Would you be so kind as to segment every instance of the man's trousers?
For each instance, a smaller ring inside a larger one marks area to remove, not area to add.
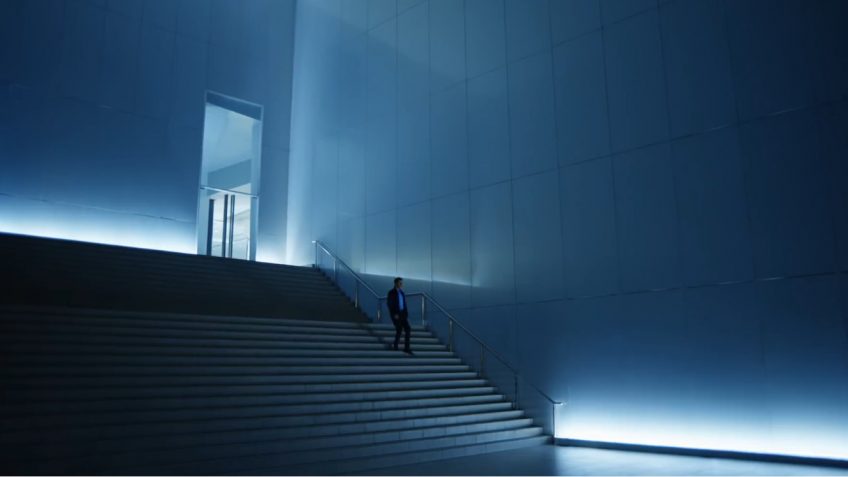
[[[409,323],[408,318],[405,314],[401,314],[396,320],[393,316],[392,321],[395,327],[396,331],[394,342],[394,348],[397,349],[398,347],[400,337],[402,332],[405,332],[405,350],[408,351],[410,350],[410,345],[411,327]]]

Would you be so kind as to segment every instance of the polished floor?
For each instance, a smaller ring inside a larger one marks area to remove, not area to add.
[[[661,475],[751,475],[756,476],[839,475],[848,476],[848,469],[743,461],[739,460],[666,455],[634,452],[556,446],[550,445],[491,454],[374,470],[360,475],[391,475],[406,476],[429,475],[439,476],[448,475]]]

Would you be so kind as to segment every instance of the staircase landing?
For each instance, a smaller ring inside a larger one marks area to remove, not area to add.
[[[261,263],[215,257],[193,255],[7,234],[0,233],[0,256],[4,256],[2,273],[4,286],[0,288],[0,305],[33,305],[158,312],[189,313],[211,315],[295,318],[299,319],[366,322],[367,318],[351,306],[351,302],[318,270],[313,268]]]

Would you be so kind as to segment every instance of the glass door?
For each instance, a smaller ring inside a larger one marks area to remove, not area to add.
[[[220,190],[205,188],[207,200],[207,209],[205,255],[248,260],[255,260],[255,245],[252,239],[255,235],[255,214],[257,197],[235,191]]]
[[[255,260],[259,195],[262,118],[262,108],[257,105],[208,91],[204,123],[203,154],[197,215],[198,254],[249,260]]]

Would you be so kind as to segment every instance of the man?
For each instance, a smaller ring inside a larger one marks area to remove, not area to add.
[[[399,277],[394,279],[394,287],[387,293],[387,303],[392,321],[395,327],[396,331],[393,348],[394,350],[398,350],[399,339],[402,331],[405,331],[405,345],[404,352],[409,355],[413,354],[410,348],[410,342],[411,328],[408,319],[408,310],[405,295],[402,289],[403,285],[403,279]]]

